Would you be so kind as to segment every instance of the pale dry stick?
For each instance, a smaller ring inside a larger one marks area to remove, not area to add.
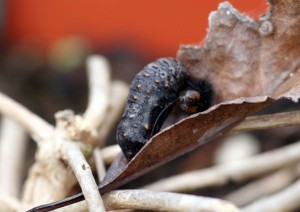
[[[129,86],[121,81],[116,80],[112,82],[110,95],[109,104],[105,118],[106,121],[100,126],[98,136],[98,146],[102,146],[106,140],[109,134],[112,130],[122,113],[125,105],[128,93]],[[102,154],[99,148],[96,148],[93,155],[96,166],[96,168],[100,182],[103,179],[106,173],[104,162],[102,156]]]
[[[112,210],[134,209],[157,211],[194,211],[229,212],[236,212],[240,210],[237,207],[231,203],[226,201],[214,198],[203,197],[191,195],[171,193],[169,192],[157,192],[146,190],[133,190],[117,190],[109,192],[103,195],[103,199],[106,209],[110,211]],[[57,210],[57,212],[79,212],[87,211],[86,203],[83,201]],[[128,211],[130,210],[123,210]]]
[[[112,163],[116,157],[117,155],[121,153],[121,150],[119,145],[109,145],[111,146],[107,146],[101,149],[101,152],[105,165],[108,165]]]
[[[99,148],[96,148],[93,153],[94,161],[95,159],[96,168],[98,176],[100,183],[103,180],[106,173],[105,165],[103,159],[101,151]]]
[[[86,201],[87,201],[88,207],[90,212],[98,212],[105,211],[104,205],[101,198],[99,191],[98,193],[97,185],[94,178],[92,177],[92,173],[91,169],[89,165],[86,161],[80,149],[80,146],[74,142],[70,142],[66,141],[63,144],[62,151],[66,158],[65,158],[68,163],[71,167],[79,183],[83,193]]]
[[[244,206],[249,203],[266,196],[273,194],[286,187],[290,184],[296,179],[300,177],[300,164],[298,163],[295,165],[293,165],[275,172],[261,179],[259,179],[240,188],[226,195],[223,199],[232,202],[239,207]]]
[[[90,124],[92,128],[98,129],[98,128],[104,120],[108,105],[109,101],[110,85],[111,84],[110,77],[110,68],[107,59],[101,56],[91,56],[87,58],[87,72],[89,84],[89,94],[87,108],[83,115],[84,120]]]
[[[299,142],[271,151],[249,158],[238,161],[228,163],[204,169],[193,171],[186,173],[177,175],[164,179],[158,181],[144,187],[146,189],[152,190],[167,191],[174,191],[178,192],[187,191],[191,191],[206,187],[216,186],[220,186],[225,184],[232,180],[237,182],[241,182],[246,180],[263,174],[268,173],[294,163],[300,161],[300,142]]]
[[[251,131],[269,129],[279,127],[284,127],[300,125],[300,111],[291,111],[293,112],[275,113],[277,114],[264,115],[248,117],[238,125],[231,130],[230,129],[229,134],[234,134]],[[104,148],[100,151],[103,151],[103,155],[104,159],[106,165],[110,164],[121,151],[121,149],[117,146],[119,145],[113,145]]]
[[[275,128],[291,126],[300,125],[300,111],[298,110],[296,111],[286,112],[273,114],[263,115],[248,117],[238,125],[231,130],[230,133],[233,134],[257,130],[262,130]]]
[[[123,112],[126,102],[129,89],[129,88],[128,84],[118,80],[114,80],[116,81],[112,81],[110,96],[108,109],[107,109],[105,117],[105,123],[102,124],[99,129],[99,134],[98,136],[99,140],[98,145],[102,147],[104,143],[109,134],[112,130],[116,123],[120,118]]]
[[[300,195],[300,180],[297,180],[297,181],[283,190],[279,192],[269,196],[267,196],[252,203],[252,204],[245,206],[247,207],[242,208],[242,211],[247,212],[257,212],[264,211],[273,212],[294,211],[299,211],[300,205],[299,197]]]
[[[0,192],[0,211],[11,212],[15,212],[21,209],[22,207],[20,203],[17,198],[14,197],[7,194],[8,193]]]
[[[214,198],[202,197],[192,195],[171,193],[169,192],[159,192],[143,190],[116,190],[107,193],[103,195],[103,199],[108,210],[125,209],[138,209],[156,211],[213,211],[217,212],[221,211],[226,212],[236,212],[240,210],[231,203],[218,199]]]
[[[4,94],[0,92],[0,113],[6,116],[11,118],[21,125],[24,129],[28,131],[29,133],[37,142],[49,139],[53,133],[54,127],[36,115],[20,104],[10,98]]]
[[[0,190],[14,197],[19,197],[20,191],[23,175],[22,176],[24,157],[25,159],[25,153],[27,149],[28,138],[24,128],[10,118],[3,116],[1,120],[0,139]]]

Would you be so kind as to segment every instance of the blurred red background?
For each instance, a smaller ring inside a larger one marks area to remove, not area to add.
[[[179,45],[183,43],[196,43],[200,42],[204,39],[208,22],[208,16],[211,11],[216,10],[220,0],[203,1],[195,0],[166,0],[162,1],[158,0],[147,1],[133,0],[120,1],[112,0],[92,0],[88,1],[78,0],[53,0],[49,1],[33,0],[12,0],[6,1],[4,33],[5,45],[9,46],[14,45],[23,45],[38,48],[44,51],[56,42],[67,37],[76,35],[85,38],[96,48],[109,48],[110,45],[116,45],[120,44],[125,45],[140,52],[146,56],[154,57],[165,56],[175,56]],[[231,0],[232,5],[236,8],[256,18],[266,10],[266,4],[264,0],[254,0],[250,1],[238,0]]]
[[[150,1],[132,0],[121,1],[111,0],[91,0],[87,1],[79,0],[5,0],[0,2],[0,30],[2,38],[0,44],[0,90],[49,120],[53,122],[53,113],[64,108],[71,108],[77,112],[84,111],[87,91],[85,65],[87,56],[91,54],[101,54],[107,57],[111,65],[112,78],[121,80],[130,83],[136,73],[142,69],[144,65],[160,57],[171,56],[175,57],[179,44],[199,43],[203,42],[205,37],[209,13],[216,10],[221,0],[200,1],[196,0],[154,0]],[[267,8],[265,0],[255,0],[251,1],[239,0],[231,0],[232,5],[241,11],[255,18],[259,17]]]

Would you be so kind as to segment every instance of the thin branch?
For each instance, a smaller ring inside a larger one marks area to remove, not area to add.
[[[81,187],[83,193],[87,202],[89,209],[89,211],[94,212],[105,211],[105,209],[99,192],[90,167],[87,162],[83,156],[78,144],[79,143],[65,141],[63,144],[62,149],[62,155],[66,157],[65,159],[71,167]]]
[[[38,116],[33,113],[23,106],[0,92],[0,113],[1,113],[6,116],[11,118],[17,122],[28,131],[31,136],[36,140],[34,141],[40,141],[44,140],[49,139],[53,132],[53,126],[52,126]]]
[[[269,196],[274,193],[281,190],[291,184],[295,179],[299,178],[300,174],[300,165],[297,164],[280,170],[265,177],[236,190],[231,193],[226,195],[224,198],[226,200],[234,203],[238,206],[243,206],[252,202],[265,196]]]
[[[167,192],[158,192],[143,190],[117,190],[109,192],[103,195],[103,199],[108,210],[119,209],[138,209],[156,211],[220,211],[229,212],[239,211],[234,205],[228,202],[219,199],[182,194],[178,194]]]
[[[276,128],[282,127],[286,127],[291,126],[300,125],[300,111],[293,111],[289,112],[280,113],[264,115],[249,117],[247,118],[242,122],[231,130],[231,133],[239,133],[248,131],[261,130]]]
[[[116,190],[107,193],[103,195],[103,199],[106,209],[110,211],[112,210],[131,209],[135,209],[155,211],[216,211],[231,212],[240,211],[233,204],[219,199],[182,194],[179,194],[167,192],[156,192],[145,190]],[[87,202],[83,201],[57,210],[63,212],[83,211],[87,211],[86,203]]]
[[[120,117],[123,112],[123,111],[126,101],[128,93],[129,86],[121,81],[112,81],[111,88],[111,90],[109,102],[109,106],[105,116],[105,123],[100,126],[99,131],[99,136],[98,134],[99,141],[97,145],[102,146],[106,140],[109,134],[115,126]]]
[[[6,194],[7,193],[0,192],[0,211],[12,212],[16,211],[20,211],[22,208],[22,207],[19,201],[15,198]]]
[[[103,159],[102,154],[99,148],[96,148],[93,153],[94,161],[95,159],[96,168],[98,176],[100,183],[103,180],[106,173],[105,165]]]
[[[186,173],[160,180],[144,187],[146,189],[152,190],[173,191],[191,191],[202,188],[206,187],[215,186],[220,186],[225,184],[231,180],[239,182],[244,181],[253,177],[261,175],[275,170],[291,164],[296,162],[300,160],[300,141],[282,148],[264,153],[253,157],[234,162],[223,164],[213,167]]]
[[[246,212],[267,211],[298,211],[300,207],[300,203],[299,199],[300,193],[300,180],[299,180],[294,183],[288,187],[287,187],[283,190],[273,195],[271,195],[256,201],[249,205],[242,209]]]
[[[119,145],[112,145],[105,147],[101,149],[101,153],[105,164],[107,165],[111,164],[119,153],[121,153],[121,149],[120,149]]]
[[[3,116],[1,120],[0,139],[0,186],[1,190],[14,197],[18,197],[20,193],[20,190],[23,177],[22,173],[23,169],[23,164],[25,156],[25,153],[28,141],[26,132],[25,132],[24,128],[11,119]]]
[[[89,86],[89,92],[88,105],[86,110],[83,116],[84,120],[90,123],[91,127],[97,129],[103,121],[107,110],[108,104],[109,95],[110,87],[110,69],[108,61],[104,57],[98,56],[90,56],[87,60],[87,66]]]

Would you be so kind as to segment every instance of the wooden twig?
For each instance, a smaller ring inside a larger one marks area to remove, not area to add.
[[[249,117],[248,117],[242,122],[231,130],[230,132],[235,134],[238,133],[251,131],[258,130],[272,129],[273,128],[284,127],[291,126],[300,125],[300,111],[290,111],[292,112],[287,112],[272,114]]]
[[[264,198],[258,200],[247,206],[243,208],[243,211],[247,212],[266,211],[298,211],[300,207],[300,203],[299,199],[300,193],[300,180],[297,180],[297,181],[288,187],[287,187],[283,190],[273,195],[267,196]]]
[[[35,141],[41,141],[46,140],[50,138],[53,132],[54,128],[49,124],[38,116],[33,113],[23,106],[0,92],[0,113],[16,121],[17,122],[28,131],[30,135],[34,138]]]
[[[3,116],[1,120],[0,139],[0,189],[10,195],[17,198],[20,194],[21,185],[23,178],[23,174],[22,176],[24,158],[27,147],[28,140],[24,128],[11,119]]]
[[[0,192],[0,211],[10,212],[21,211],[22,207],[20,203],[16,198],[11,196],[6,193]]]
[[[216,186],[220,186],[225,184],[231,180],[238,182],[244,181],[253,177],[257,176],[274,171],[275,170],[299,161],[300,161],[300,141],[282,148],[271,151],[249,158],[234,162],[224,164],[200,170],[194,171],[160,180],[144,187],[146,189],[152,190],[167,191],[191,191],[202,188],[207,187]]]
[[[69,142],[65,141],[63,144],[62,149],[63,155],[67,157],[65,159],[71,167],[81,187],[83,193],[87,202],[89,209],[89,211],[94,212],[98,212],[105,211],[105,210],[99,191],[98,193],[97,185],[93,177],[93,175],[90,167],[86,161],[79,147],[79,145],[74,142]]]
[[[89,96],[88,101],[87,108],[83,115],[83,119],[90,124],[92,128],[98,129],[98,128],[104,120],[108,105],[110,89],[110,69],[108,61],[104,57],[100,56],[90,56],[87,60],[87,72],[89,84]]]
[[[286,187],[290,184],[296,179],[300,176],[300,168],[299,164],[297,164],[280,170],[254,182],[250,183],[245,186],[234,191],[224,197],[224,199],[233,203],[240,207],[243,206],[263,197],[272,195],[272,194],[281,190]]]
[[[116,157],[121,151],[120,147],[118,146],[120,145],[112,145],[105,147],[101,149],[101,153],[105,164],[108,165],[112,163]]]
[[[94,158],[96,166],[96,168],[98,176],[100,183],[103,180],[106,173],[105,165],[103,159],[101,151],[99,148],[96,148],[93,153]]]
[[[230,212],[239,211],[237,207],[230,203],[219,199],[190,195],[182,194],[178,194],[167,192],[158,192],[143,190],[116,190],[108,193],[103,196],[103,199],[108,210],[131,209],[138,209],[156,211],[217,211]]]
[[[107,193],[103,195],[103,199],[106,209],[110,211],[113,210],[132,209],[146,210],[155,211],[199,211],[234,212],[239,211],[237,207],[231,203],[220,199],[197,196],[191,195],[171,193],[169,192],[157,192],[145,190],[116,190]],[[86,202],[84,201],[57,210],[60,212],[87,211]],[[127,211],[132,211],[130,210],[124,210]]]
[[[106,112],[105,119],[105,123],[101,125],[100,129],[99,127],[98,144],[99,146],[103,146],[109,134],[115,126],[120,117],[123,112],[123,111],[126,101],[128,93],[129,86],[121,81],[115,80],[116,81],[112,81],[109,102],[109,106]]]

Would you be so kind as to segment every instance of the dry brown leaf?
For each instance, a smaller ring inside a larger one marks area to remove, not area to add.
[[[191,116],[167,128],[152,138],[145,146],[129,163],[121,156],[116,160],[99,188],[103,192],[117,187],[151,170],[156,167],[222,135],[250,114],[281,98],[288,98],[297,102],[300,94],[299,83],[300,42],[298,38],[300,34],[299,15],[294,12],[299,11],[300,4],[296,1],[285,1],[274,1],[269,13],[262,17],[260,21],[256,21],[246,16],[242,15],[226,2],[219,5],[218,11],[212,12],[209,17],[209,29],[205,46],[191,45],[181,46],[178,52],[178,59],[186,66],[193,77],[201,79],[207,79],[213,84],[216,94],[216,105],[208,110]]]

